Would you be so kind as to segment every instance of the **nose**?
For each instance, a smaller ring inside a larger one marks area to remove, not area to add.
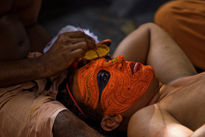
[[[130,64],[130,68],[133,74],[134,74],[134,69],[136,62],[131,61]]]

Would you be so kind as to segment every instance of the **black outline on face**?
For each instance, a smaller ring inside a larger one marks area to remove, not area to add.
[[[99,89],[99,102],[101,97],[103,91],[107,84],[110,78],[110,73],[109,72],[104,70],[100,70],[97,75],[97,81]]]

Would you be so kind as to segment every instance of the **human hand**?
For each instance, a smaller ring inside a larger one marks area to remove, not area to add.
[[[62,71],[68,68],[73,62],[75,60],[84,56],[86,51],[90,49],[95,48],[95,43],[94,39],[93,39],[84,33],[79,31],[75,31],[77,32],[67,32],[60,34],[58,38],[55,42],[54,44],[48,52],[44,55],[40,57],[40,60],[44,66],[44,70],[43,70],[46,76],[50,76]]]

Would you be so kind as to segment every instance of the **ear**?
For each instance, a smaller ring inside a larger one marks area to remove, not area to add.
[[[123,118],[121,114],[107,115],[105,114],[102,119],[101,124],[102,129],[106,131],[112,131],[116,129],[118,126],[119,128],[119,126],[123,120]]]

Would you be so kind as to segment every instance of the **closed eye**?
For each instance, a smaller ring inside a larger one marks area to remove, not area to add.
[[[102,70],[98,72],[97,77],[97,81],[99,89],[99,98],[100,98],[104,88],[105,88],[108,82],[110,77],[110,73],[104,70]]]

